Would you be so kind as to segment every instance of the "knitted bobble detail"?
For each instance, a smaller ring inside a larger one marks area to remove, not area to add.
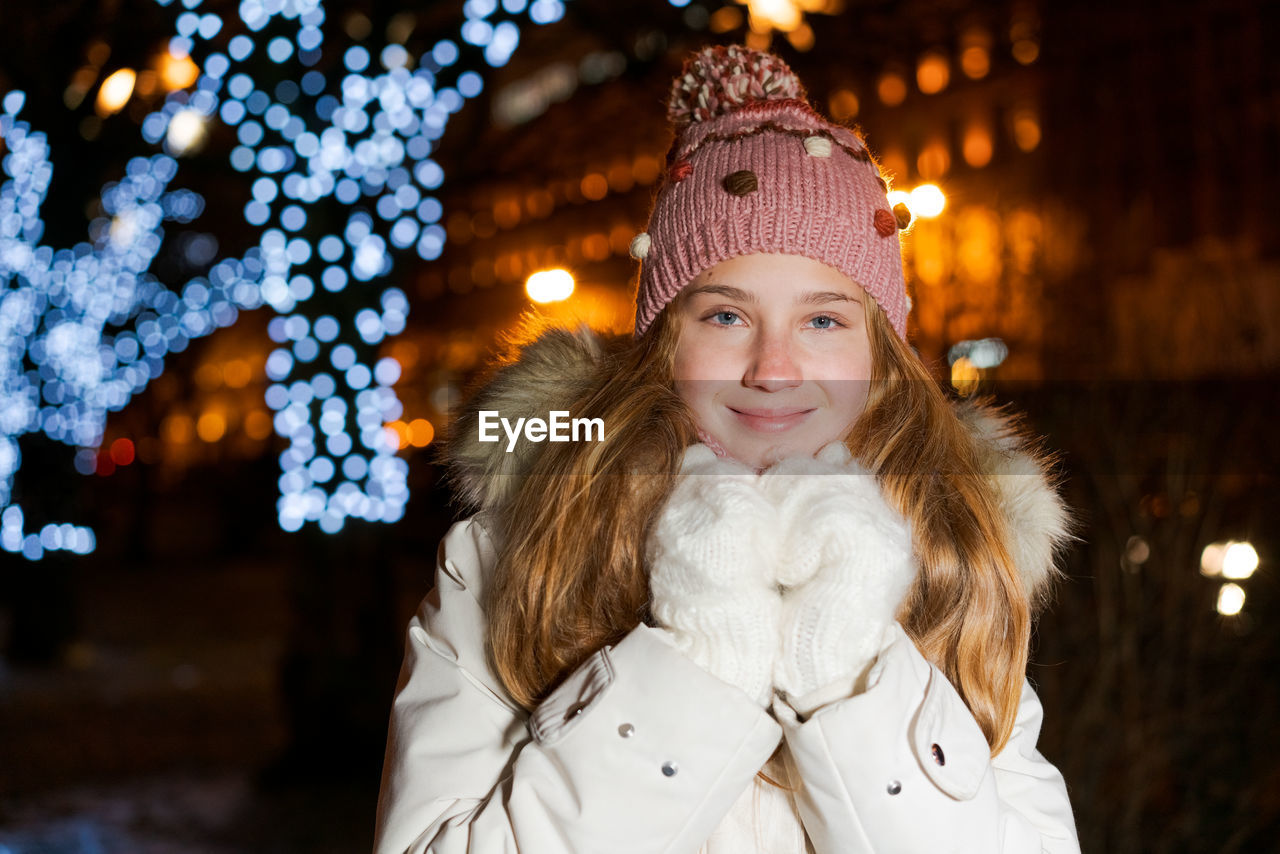
[[[906,229],[912,219],[912,214],[909,208],[906,204],[900,202],[893,207],[893,211],[897,225],[899,229]]]
[[[651,244],[651,239],[649,234],[645,232],[641,232],[632,239],[629,245],[629,253],[631,257],[637,260],[642,260],[647,257]]]
[[[685,125],[697,121],[705,121],[730,112],[749,102],[784,99],[801,99],[804,94],[799,80],[784,61],[771,54],[736,45],[707,47],[687,60],[679,77],[674,81],[668,100],[668,117],[676,125]]]
[[[873,222],[875,229],[880,236],[885,237],[890,237],[897,231],[897,221],[893,212],[887,209],[879,209],[875,211]]]
[[[818,135],[814,135],[805,138],[803,142],[806,152],[811,156],[825,158],[830,157],[832,152],[832,144],[829,138]]]
[[[730,174],[723,179],[722,184],[727,191],[736,196],[744,196],[756,191],[758,187],[758,178],[752,170],[739,170]]]

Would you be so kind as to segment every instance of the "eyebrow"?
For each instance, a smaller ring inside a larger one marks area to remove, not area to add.
[[[757,302],[754,295],[744,290],[729,285],[716,283],[706,283],[701,285],[688,288],[685,295],[689,298],[705,294],[722,296],[731,300],[749,303]],[[831,291],[818,291],[805,293],[798,301],[799,304],[812,305],[826,304],[832,302],[852,302],[861,304],[861,300],[846,293]]]

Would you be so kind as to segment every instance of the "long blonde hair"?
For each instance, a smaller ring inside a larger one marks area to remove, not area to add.
[[[489,651],[495,671],[514,700],[531,710],[568,674],[603,645],[616,642],[648,617],[649,589],[644,547],[654,518],[671,491],[682,450],[696,439],[696,428],[673,386],[672,366],[679,333],[678,301],[665,309],[645,335],[601,359],[589,388],[570,408],[575,417],[603,418],[606,428],[603,442],[546,444],[502,515],[497,566],[487,594]],[[910,521],[921,570],[897,616],[923,655],[941,669],[963,697],[995,753],[1007,742],[1016,716],[1027,659],[1031,608],[1011,558],[1008,538],[991,484],[984,476],[976,443],[920,360],[898,336],[873,300],[864,300],[874,364],[867,404],[846,441],[855,457],[878,476],[888,500]]]

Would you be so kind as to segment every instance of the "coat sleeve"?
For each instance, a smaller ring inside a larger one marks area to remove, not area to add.
[[[737,689],[708,674],[680,653],[660,632],[641,624],[617,644],[594,654],[529,715],[512,703],[486,662],[480,591],[485,567],[492,566],[494,547],[483,527],[474,519],[456,524],[442,543],[435,587],[410,622],[405,657],[392,710],[374,840],[375,854],[406,852],[462,853],[695,852],[781,741],[781,729],[774,719]]]
[[[958,693],[939,669],[928,663],[896,622],[886,634],[886,644],[870,674],[866,691],[823,707],[802,723],[785,703],[774,704],[784,730],[790,774],[799,784],[796,801],[805,826],[818,854],[886,854],[924,851],[963,854],[1079,854],[1079,843],[1062,774],[1036,750],[1043,711],[1031,686],[1025,682],[1014,730],[1007,745],[993,758],[983,734]]]

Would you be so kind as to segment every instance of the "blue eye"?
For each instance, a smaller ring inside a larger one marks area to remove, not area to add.
[[[816,329],[830,329],[840,324],[835,319],[829,316],[819,316],[812,319],[811,321]]]
[[[713,314],[711,318],[714,322],[720,325],[733,325],[738,318],[736,313],[729,311],[720,311]]]

